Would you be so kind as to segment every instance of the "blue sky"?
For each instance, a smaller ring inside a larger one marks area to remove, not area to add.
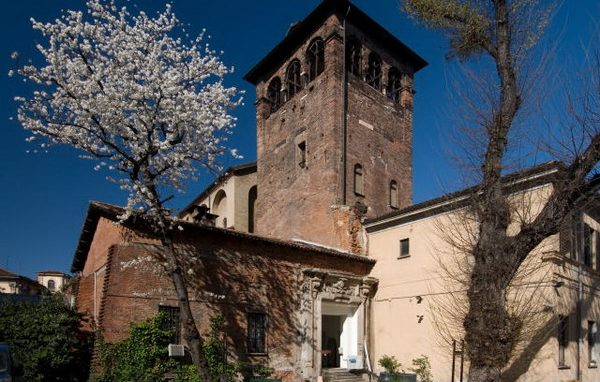
[[[53,147],[48,154],[27,154],[33,147],[24,141],[28,135],[11,116],[15,115],[16,104],[12,101],[15,95],[27,95],[27,90],[19,80],[5,75],[16,65],[10,58],[11,52],[18,51],[23,58],[39,59],[32,46],[42,37],[32,31],[29,17],[49,21],[57,17],[62,9],[77,9],[83,6],[82,0],[20,0],[3,3],[0,25],[0,130],[2,135],[0,142],[0,267],[32,277],[39,271],[52,269],[68,272],[89,201],[96,200],[123,205],[126,196],[101,173],[93,171],[93,162],[78,158],[78,153],[66,147]],[[318,4],[319,0],[233,0],[225,1],[203,0],[173,0],[173,7],[180,19],[189,25],[193,33],[205,28],[211,36],[213,49],[224,50],[223,62],[236,68],[236,72],[229,76],[228,83],[246,91],[245,104],[234,112],[239,119],[238,126],[230,142],[244,156],[244,160],[223,159],[223,166],[256,160],[255,137],[254,88],[242,79],[243,75],[282,39],[290,24],[303,18]],[[450,154],[453,143],[448,137],[453,128],[451,118],[453,113],[449,83],[455,64],[445,59],[446,43],[437,33],[415,25],[401,14],[396,0],[355,0],[358,6],[428,61],[430,65],[417,75],[414,123],[414,202],[421,202],[463,186]],[[594,0],[566,0],[555,17],[544,44],[552,43],[557,49],[555,68],[562,78],[568,78],[581,60],[581,47],[588,45],[594,30],[592,20],[600,15],[599,3]],[[174,208],[183,207],[212,180],[212,176],[206,175],[189,187],[187,194],[179,196],[173,203]],[[154,0],[138,0],[127,4],[149,11],[156,10],[163,2]],[[559,100],[560,89],[548,96]],[[553,120],[552,112],[548,112],[544,119]]]

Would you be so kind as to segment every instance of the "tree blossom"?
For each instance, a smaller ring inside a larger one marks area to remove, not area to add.
[[[218,55],[203,42],[204,32],[194,39],[185,42],[181,37],[181,25],[170,6],[153,18],[142,12],[133,16],[126,7],[118,8],[114,1],[88,0],[87,11],[66,11],[61,18],[45,23],[32,19],[32,26],[46,38],[46,44],[38,44],[37,48],[45,60],[43,66],[28,65],[19,69],[18,73],[38,86],[30,97],[14,97],[18,104],[18,118],[22,125],[36,136],[44,137],[44,144],[69,144],[88,153],[85,157],[97,160],[96,169],[106,168],[119,174],[114,180],[129,193],[127,212],[142,211],[162,222],[166,214],[158,190],[171,189],[181,191],[186,181],[196,175],[199,167],[215,168],[217,157],[225,151],[224,144],[236,119],[228,113],[238,102],[236,88],[223,86],[223,77],[231,71],[222,63]],[[17,60],[18,54],[13,52],[12,57]]]

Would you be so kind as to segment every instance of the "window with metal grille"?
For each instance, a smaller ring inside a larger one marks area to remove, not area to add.
[[[597,345],[598,339],[598,329],[596,321],[588,321],[588,347],[589,363],[589,367],[597,367],[598,365],[599,350]]]
[[[559,358],[558,367],[566,367],[566,352],[569,342],[569,316],[559,316],[558,336],[559,354],[558,353]]]
[[[395,68],[391,68],[388,72],[387,97],[396,103],[400,103],[401,83],[401,74],[399,70]]]
[[[248,353],[255,354],[266,354],[266,314],[262,313],[248,313],[248,318],[247,347]]]
[[[366,79],[367,83],[372,87],[378,90],[382,89],[381,88],[381,76],[382,72],[381,70],[382,62],[380,56],[373,52],[369,55],[368,62],[368,69]]]
[[[359,76],[361,75],[361,45],[359,41],[355,38],[350,38],[347,47],[347,66],[349,73]]]
[[[593,229],[584,223],[583,226],[583,259],[584,265],[592,267],[592,248]]]
[[[170,340],[170,343],[175,344],[180,344],[180,311],[179,307],[167,306],[159,306],[159,313],[164,313],[167,317],[166,328],[173,329],[173,334]]]
[[[308,82],[312,81],[324,71],[325,59],[324,44],[322,38],[318,38],[313,41],[308,50],[307,55],[307,61],[309,66],[308,75]]]
[[[281,81],[279,77],[274,77],[269,84],[267,91],[266,97],[270,105],[270,109],[271,113],[277,111],[281,105]]]
[[[409,238],[400,240],[400,251],[399,258],[402,258],[410,256],[409,247]]]
[[[300,61],[296,59],[296,60],[292,61],[287,70],[286,75],[286,81],[287,95],[288,99],[290,99],[301,90],[301,66]]]

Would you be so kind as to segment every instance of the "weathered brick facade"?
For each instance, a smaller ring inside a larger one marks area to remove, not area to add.
[[[406,51],[398,51],[381,39],[379,26],[359,24],[368,17],[354,7],[346,15],[345,8],[326,1],[301,23],[290,30],[284,40],[245,77],[257,87],[257,151],[258,173],[257,230],[263,234],[285,239],[298,238],[357,252],[364,251],[361,235],[352,233],[361,216],[375,217],[412,204],[412,128],[413,74],[426,63],[395,39]],[[345,75],[348,39],[360,41],[362,48],[361,68],[367,73],[369,52],[376,52],[382,58],[380,90],[369,86],[363,73]],[[324,71],[310,82],[310,65],[307,53],[315,39],[322,39],[324,46]],[[302,88],[292,97],[286,83],[287,70],[294,61],[299,61],[302,69]],[[403,74],[399,102],[390,99],[386,93],[389,69],[394,67]],[[279,79],[282,84],[281,107],[274,107],[268,88]],[[363,192],[355,193],[355,165],[362,168]],[[396,182],[397,202],[390,203],[390,184]],[[300,164],[299,147],[305,145],[306,161]]]
[[[192,307],[201,334],[208,334],[210,317],[219,311],[226,317],[225,329],[230,357],[274,367],[277,375],[287,380],[299,380],[303,374],[313,378],[315,367],[303,368],[303,348],[307,343],[307,330],[316,324],[317,319],[308,304],[313,296],[326,290],[326,286],[342,280],[347,289],[346,294],[331,298],[338,301],[355,301],[360,304],[372,294],[375,281],[367,277],[375,261],[368,258],[306,245],[275,240],[228,230],[181,222],[184,231],[177,231],[173,237],[179,255],[186,267]],[[114,342],[127,338],[130,323],[140,321],[156,314],[160,306],[178,306],[173,285],[169,277],[164,275],[151,256],[161,249],[155,240],[143,234],[143,226],[129,225],[125,227],[114,224],[121,212],[117,207],[92,202],[73,270],[79,272],[78,309],[88,315],[107,341]],[[247,315],[254,312],[265,313],[268,319],[267,334],[267,353],[259,355],[248,354],[246,346]],[[312,289],[317,278],[319,282],[318,290]],[[304,358],[312,355],[305,352]],[[314,273],[321,275],[315,279]]]

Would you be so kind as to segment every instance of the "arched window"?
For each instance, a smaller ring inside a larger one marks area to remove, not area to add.
[[[361,75],[361,45],[359,41],[355,38],[350,38],[347,44],[347,50],[346,55],[347,59],[347,63],[346,63],[349,73],[359,76]]]
[[[318,38],[313,41],[308,50],[307,55],[307,61],[309,66],[308,73],[308,82],[312,81],[324,71],[325,59],[324,44],[322,38]]]
[[[392,180],[390,183],[389,192],[389,203],[390,207],[394,208],[398,208],[398,186],[396,181]]]
[[[227,196],[224,190],[219,190],[216,194],[213,204],[212,213],[219,216],[218,217],[216,222],[216,226],[219,227],[227,228],[227,220],[226,216],[227,210]]]
[[[380,90],[381,88],[381,76],[382,72],[381,70],[382,62],[380,56],[373,52],[369,54],[368,64],[368,68],[366,78],[367,83],[375,89]]]
[[[354,167],[354,193],[358,195],[364,195],[364,178],[363,169],[361,165],[357,163]]]
[[[300,61],[296,59],[296,60],[292,61],[287,70],[286,77],[286,87],[288,95],[288,99],[291,99],[297,93],[301,90],[301,68]]]
[[[47,284],[48,290],[53,291],[55,291],[56,287],[55,281],[53,280],[49,280]]]
[[[273,112],[277,111],[281,105],[281,81],[279,77],[274,77],[269,84],[267,91],[266,97],[270,104],[270,111]]]
[[[390,68],[388,73],[387,96],[396,103],[400,103],[401,81],[401,74],[399,70],[395,68]]]
[[[253,186],[249,191],[248,200],[248,232],[252,234],[255,230],[256,220],[255,214],[257,197],[257,186]]]

